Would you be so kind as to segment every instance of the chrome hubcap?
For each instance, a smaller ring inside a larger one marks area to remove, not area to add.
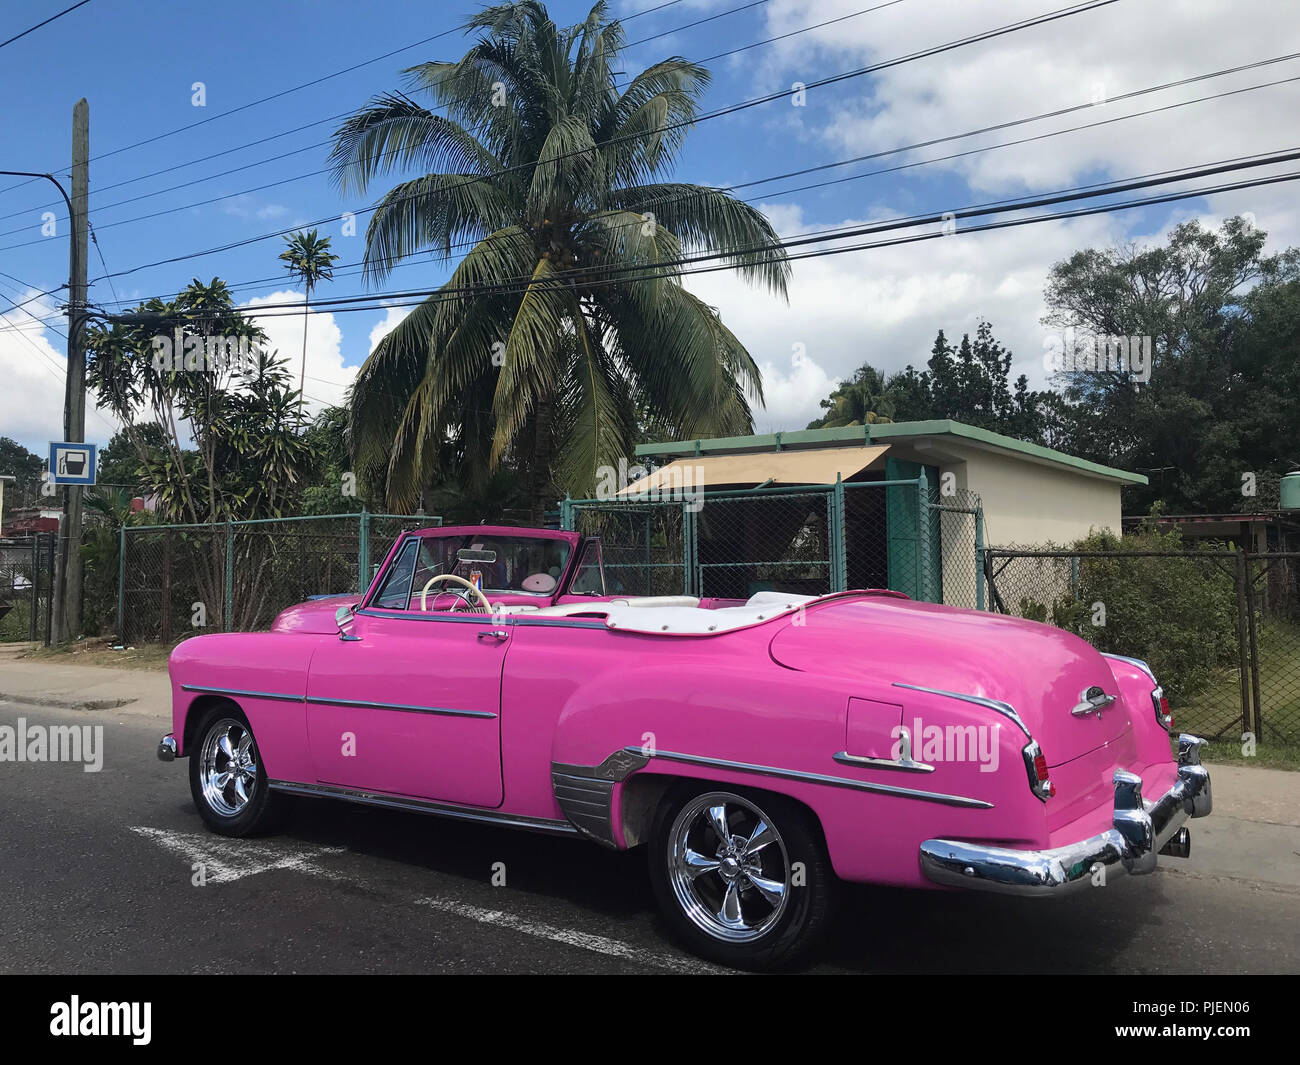
[[[684,913],[696,926],[714,938],[731,942],[747,942],[758,938],[775,926],[787,907],[790,884],[790,862],[783,840],[766,815],[750,801],[731,793],[715,792],[696,797],[679,812],[671,828],[668,857],[670,885]]]
[[[207,732],[200,754],[200,780],[205,801],[218,814],[228,817],[236,816],[243,810],[254,793],[258,774],[257,753],[252,734],[243,723],[233,719],[222,719]]]

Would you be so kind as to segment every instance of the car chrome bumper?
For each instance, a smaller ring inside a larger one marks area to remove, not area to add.
[[[1177,780],[1169,790],[1152,803],[1142,800],[1141,777],[1123,770],[1116,770],[1113,828],[1089,839],[1050,850],[1018,850],[950,840],[926,840],[920,847],[921,869],[930,880],[943,885],[1022,895],[1056,895],[1108,882],[1113,876],[1148,874],[1156,868],[1158,854],[1168,846],[1170,853],[1187,853],[1187,837],[1181,826],[1190,817],[1204,817],[1213,810],[1209,772],[1200,762],[1199,747],[1207,741],[1184,733],[1179,738]]]
[[[172,734],[166,734],[158,744],[157,752],[157,756],[161,761],[168,762],[175,760],[178,756],[178,746]]]

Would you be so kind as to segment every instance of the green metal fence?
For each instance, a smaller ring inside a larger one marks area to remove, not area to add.
[[[815,595],[855,588],[891,588],[921,599],[983,609],[982,514],[977,495],[963,491],[944,492],[921,470],[919,476],[821,486],[761,487],[747,490],[706,491],[667,498],[565,500],[561,506],[561,527],[601,537],[607,580],[611,590],[622,595],[683,594],[743,599],[757,591],[776,590]]]
[[[440,525],[439,517],[361,513],[249,520],[210,524],[124,526],[120,534],[117,616],[118,637],[125,641],[169,641],[198,632],[255,630],[268,627],[279,610],[315,595],[351,593],[363,591],[397,537],[405,530]]]

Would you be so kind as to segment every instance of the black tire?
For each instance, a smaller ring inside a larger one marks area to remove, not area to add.
[[[243,837],[272,831],[280,824],[287,802],[286,797],[272,792],[251,728],[245,716],[235,704],[227,702],[212,707],[204,714],[195,731],[193,744],[189,757],[189,777],[193,801],[200,816],[209,829],[221,835]],[[228,771],[233,762],[218,745],[223,733],[236,754],[235,769],[230,782],[224,789],[217,789],[214,772]],[[239,778],[246,799],[241,804],[234,778]],[[251,754],[252,773],[246,754]],[[243,742],[242,735],[247,735],[247,747]]]
[[[693,953],[730,967],[755,970],[790,967],[808,954],[829,923],[838,886],[817,821],[807,809],[779,795],[728,786],[697,785],[670,792],[658,809],[649,842],[649,869],[655,895],[675,936]],[[721,804],[738,857],[725,867],[728,848],[712,824],[711,811]],[[759,845],[757,857],[746,855],[744,847],[756,827],[756,815],[768,822],[775,837]],[[742,927],[724,928],[722,919],[733,881],[741,886],[736,891]],[[700,855],[720,866],[690,878],[685,872]],[[772,904],[769,895],[777,880],[783,882],[783,902]],[[745,870],[755,875],[768,891],[757,889]]]

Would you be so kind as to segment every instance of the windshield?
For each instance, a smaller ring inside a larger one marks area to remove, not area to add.
[[[487,594],[502,593],[547,597],[553,595],[567,563],[570,547],[566,540],[469,534],[460,536],[422,538],[413,586],[416,595],[430,576],[441,573],[452,573],[474,582],[476,573],[481,576],[480,587]]]

